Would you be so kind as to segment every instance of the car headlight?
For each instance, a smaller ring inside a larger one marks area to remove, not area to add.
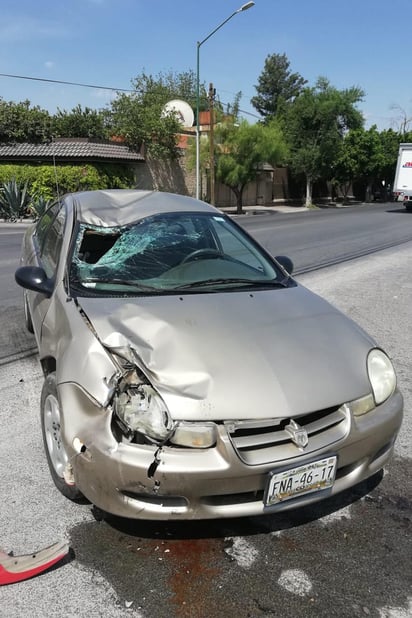
[[[392,395],[396,387],[396,375],[392,363],[386,354],[381,349],[373,349],[368,353],[367,366],[369,378],[371,384],[375,402],[377,406],[382,403]]]
[[[116,396],[114,402],[115,411],[119,418],[131,432],[138,432],[157,442],[163,442],[170,438],[176,428],[171,418],[166,405],[160,395],[148,384],[141,384],[134,387],[130,387]]]

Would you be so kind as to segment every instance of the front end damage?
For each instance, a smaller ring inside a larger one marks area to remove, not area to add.
[[[272,510],[264,506],[264,497],[270,473],[274,470],[307,462],[319,457],[337,453],[338,459],[336,480],[329,495],[346,489],[379,471],[392,454],[395,438],[401,422],[402,398],[397,390],[388,401],[375,408],[373,424],[366,414],[355,419],[347,403],[332,411],[326,411],[318,422],[324,429],[327,417],[333,417],[333,424],[322,442],[317,431],[309,440],[309,447],[303,451],[293,444],[272,444],[265,452],[261,443],[254,454],[246,456],[239,443],[249,440],[249,434],[287,434],[289,419],[267,419],[260,430],[261,422],[186,422],[173,419],[162,396],[150,382],[138,364],[138,358],[131,347],[109,352],[118,369],[106,383],[108,396],[104,404],[99,404],[76,384],[68,382],[59,385],[64,416],[76,417],[76,421],[65,425],[64,439],[72,455],[70,459],[70,473],[79,490],[94,504],[106,512],[130,518],[157,519],[201,519],[257,515]],[[277,505],[277,510],[286,510],[324,498],[320,491]],[[330,435],[335,435],[334,443],[330,443]],[[310,423],[315,423],[311,414]]]
[[[136,444],[154,444],[160,447],[167,443],[182,447],[202,449],[214,446],[216,442],[216,425],[212,422],[187,422],[173,420],[166,404],[159,392],[154,388],[141,370],[132,362],[126,360],[120,372],[111,402],[114,424],[120,430],[121,438]]]
[[[173,474],[168,465],[167,482],[168,497],[158,498],[163,488],[165,457],[177,460],[183,457],[180,464],[175,463],[176,479],[172,482],[174,492],[181,491],[178,470],[184,471],[189,463],[190,453],[198,458],[200,452],[207,451],[216,445],[218,437],[218,426],[213,422],[189,422],[173,420],[164,399],[152,385],[136,362],[137,356],[131,347],[108,351],[111,361],[118,367],[110,379],[102,379],[107,393],[105,401],[98,402],[74,382],[63,382],[59,387],[64,417],[70,412],[70,422],[64,425],[63,438],[70,456],[64,476],[67,482],[76,485],[88,499],[105,510],[114,513],[131,516],[129,505],[140,502],[131,508],[136,517],[151,502],[157,506],[165,501],[173,507],[171,513],[187,512],[187,500],[181,496],[170,496],[171,481],[168,477]],[[200,470],[203,466],[198,461],[194,466]]]

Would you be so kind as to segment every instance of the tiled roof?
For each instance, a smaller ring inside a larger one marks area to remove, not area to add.
[[[20,160],[40,160],[47,161],[55,159],[59,161],[74,161],[78,160],[97,161],[114,161],[121,162],[144,161],[144,157],[140,153],[130,150],[126,145],[113,142],[96,142],[85,140],[64,140],[46,144],[16,143],[8,143],[0,144],[0,160]]]

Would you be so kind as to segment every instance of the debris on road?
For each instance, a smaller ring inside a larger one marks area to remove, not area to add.
[[[48,547],[35,553],[17,556],[0,551],[0,585],[4,585],[14,583],[31,578],[45,571],[68,555],[69,551],[69,546],[67,542],[58,542]]]

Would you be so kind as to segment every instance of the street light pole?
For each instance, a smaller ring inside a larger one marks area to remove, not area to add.
[[[222,22],[202,40],[197,42],[196,74],[196,199],[200,199],[200,124],[199,119],[200,97],[200,47],[210,38],[231,19],[237,14],[246,10],[254,6],[254,1],[249,1],[241,6]]]
[[[209,88],[209,112],[210,116],[209,139],[209,169],[210,191],[210,204],[215,206],[215,168],[214,145],[214,104],[216,89],[214,88],[212,83],[210,83]]]

